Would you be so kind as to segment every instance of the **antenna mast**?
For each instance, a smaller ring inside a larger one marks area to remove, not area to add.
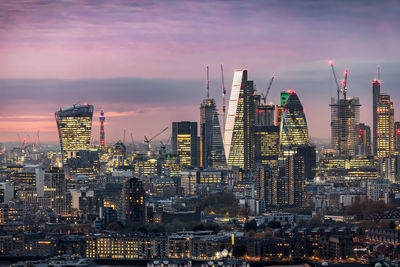
[[[206,81],[207,85],[207,89],[206,87],[207,91],[207,99],[209,99],[209,88],[210,90],[209,85],[209,68],[207,65],[207,83]]]
[[[222,84],[222,88],[223,104],[223,134],[224,136],[225,126],[226,110],[226,103],[225,105],[226,99],[225,100],[226,96],[226,91],[224,81],[224,77],[223,66],[221,63],[221,72]]]

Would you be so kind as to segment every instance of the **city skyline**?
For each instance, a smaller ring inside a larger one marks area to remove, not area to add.
[[[246,3],[228,2],[203,3],[174,1],[168,5],[156,2],[140,3],[122,1],[113,3],[99,2],[94,6],[84,2],[79,5],[70,5],[63,1],[56,3],[40,3],[36,1],[27,1],[23,4],[1,3],[0,24],[0,50],[3,56],[0,66],[0,86],[2,93],[0,104],[0,142],[19,142],[19,138],[33,141],[38,129],[42,143],[58,143],[58,137],[53,112],[61,107],[66,108],[77,102],[93,104],[95,108],[92,140],[99,140],[99,113],[102,108],[107,118],[105,126],[107,144],[112,144],[123,138],[124,129],[138,141],[175,121],[199,121],[198,106],[206,95],[205,66],[210,65],[210,97],[216,99],[217,108],[221,113],[221,86],[219,64],[224,64],[228,100],[234,69],[248,68],[259,92],[264,89],[273,73],[277,75],[267,101],[278,105],[280,90],[292,89],[298,93],[304,106],[311,137],[329,139],[329,104],[336,91],[328,60],[333,59],[339,75],[346,67],[350,69],[349,80],[350,95],[360,97],[361,108],[360,121],[372,127],[371,82],[376,76],[376,65],[382,65],[382,91],[390,94],[396,110],[399,106],[400,96],[397,89],[400,61],[397,47],[399,22],[395,18],[400,5],[393,0],[380,3],[368,2],[361,6],[358,2],[322,3],[314,1],[283,3],[275,1]],[[62,16],[50,15],[43,19],[43,14],[63,9]],[[246,37],[237,40],[236,35],[240,32]],[[343,36],[347,43],[337,42]],[[176,10],[173,16],[168,10]]]

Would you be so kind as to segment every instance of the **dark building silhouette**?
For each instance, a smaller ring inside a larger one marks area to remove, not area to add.
[[[125,181],[122,188],[122,218],[125,224],[126,225],[139,224],[143,224],[145,221],[145,191],[141,181],[134,177],[132,177]]]
[[[197,133],[197,122],[181,121],[183,122],[173,122],[172,125],[172,140],[171,138],[173,154],[178,155],[180,162],[181,166],[188,166],[197,167],[199,164],[199,139]]]

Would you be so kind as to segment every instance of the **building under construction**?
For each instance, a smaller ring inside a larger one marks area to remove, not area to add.
[[[338,151],[340,155],[347,156],[351,156],[355,155],[356,151],[356,146],[358,143],[358,131],[360,116],[360,106],[359,98],[353,97],[354,98],[339,99],[338,102],[336,98],[332,98],[330,106],[331,108],[331,144],[332,148]]]

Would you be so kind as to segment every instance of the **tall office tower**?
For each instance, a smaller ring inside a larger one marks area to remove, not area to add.
[[[268,165],[263,164],[258,166],[256,172],[256,198],[261,199],[265,201],[265,203],[271,203],[272,201],[271,188],[272,186],[273,172],[272,168]]]
[[[221,130],[218,117],[218,113],[216,108],[215,99],[204,99],[200,107],[200,167],[207,168],[215,168],[222,167],[226,166],[226,162],[222,138]]]
[[[86,150],[90,150],[91,129],[92,125],[93,109],[93,105],[75,105],[69,108],[65,109],[61,109],[55,113],[55,116],[57,124],[60,142],[62,155],[63,155],[63,164],[66,164],[68,158],[75,158],[79,157],[79,151]]]
[[[275,124],[277,126],[279,126],[281,121],[284,110],[284,108],[290,95],[291,91],[292,90],[287,90],[285,91],[281,91],[280,96],[280,106],[277,105],[276,107]]]
[[[172,146],[173,154],[178,155],[180,162],[181,166],[188,166],[197,167],[199,162],[199,148],[197,132],[197,122],[181,121],[183,122],[172,122]]]
[[[234,74],[231,93],[225,127],[224,140],[225,153],[228,166],[236,166],[246,170],[252,169],[254,165],[254,90],[253,81],[247,81],[247,70],[236,70]]]
[[[269,164],[272,168],[276,169],[278,163],[278,159],[280,148],[279,146],[280,136],[279,126],[255,126],[254,135],[254,141],[255,145],[254,149],[255,153],[255,164]]]
[[[360,113],[360,107],[359,98],[355,97],[354,98],[340,99],[338,102],[337,99],[332,97],[330,106],[331,108],[331,146],[339,152],[339,155],[350,156],[355,155],[356,145],[358,142],[358,132]]]
[[[396,152],[396,154],[399,154],[400,150],[400,122],[395,122],[394,125],[394,133],[395,135],[394,148]]]
[[[304,182],[304,156],[297,154],[289,156],[286,160],[286,164],[285,168],[286,172],[286,177],[288,180],[288,194],[289,192],[288,200],[288,204],[291,206],[301,207],[303,202]]]
[[[100,144],[103,149],[105,148],[105,137],[104,126],[105,116],[103,110],[102,110],[99,117],[100,123]]]
[[[378,158],[388,158],[393,155],[394,147],[394,112],[393,103],[390,99],[390,96],[385,94],[381,94],[378,99],[377,108],[377,154]]]
[[[50,199],[50,204],[53,210],[56,215],[65,215],[67,212],[67,203],[66,194],[67,188],[66,181],[63,169],[58,167],[53,167],[45,171],[44,178],[44,196]]]
[[[302,146],[297,149],[297,155],[303,157],[304,165],[304,180],[312,181],[315,177],[316,173],[316,166],[317,168],[316,161],[316,150],[315,146]]]
[[[358,129],[358,141],[357,154],[360,155],[368,156],[371,155],[371,131],[370,126],[367,125],[363,123],[360,123]]]
[[[297,148],[303,146],[308,146],[309,144],[308,131],[306,119],[303,107],[295,91],[290,91],[290,95],[284,107],[284,111],[280,125],[280,137],[281,151],[283,158],[297,153]]]
[[[378,105],[378,101],[380,94],[380,88],[381,82],[378,77],[378,79],[377,80],[373,80],[372,82],[372,86],[373,96],[372,94],[373,102],[373,155],[377,155],[377,139],[378,115],[377,107]]]
[[[122,219],[125,225],[139,224],[143,224],[145,221],[145,191],[141,181],[134,177],[127,179],[123,185],[122,190]]]

